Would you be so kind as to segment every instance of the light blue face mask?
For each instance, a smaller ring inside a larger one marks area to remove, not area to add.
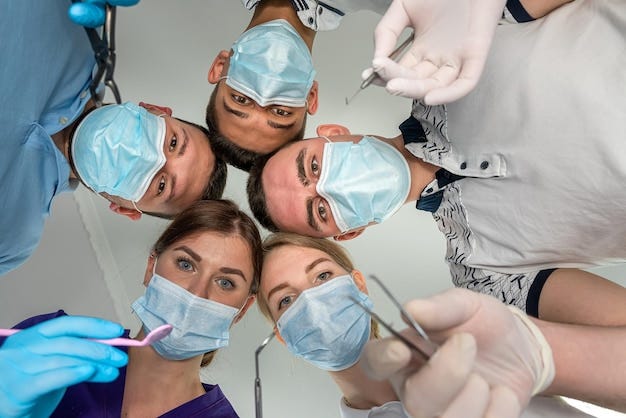
[[[324,370],[331,371],[343,370],[355,364],[370,336],[370,316],[359,306],[351,300],[350,295],[371,309],[373,305],[368,296],[359,290],[349,274],[332,279],[326,283],[302,292],[293,304],[284,313],[277,322],[277,327],[288,349],[291,353]]]
[[[78,126],[72,139],[71,152],[74,166],[79,177],[88,187],[97,193],[104,192],[136,203],[143,197],[156,173],[164,166],[166,159],[163,149],[166,130],[164,119],[149,112],[145,109],[132,103],[128,102],[121,105],[110,105],[99,108],[88,114]]]
[[[132,304],[132,308],[142,322],[145,332],[147,333],[164,324],[173,324],[173,330],[169,335],[152,345],[159,355],[169,360],[182,360],[194,357],[227,346],[229,341],[229,330],[235,317],[241,310],[214,301],[196,296],[154,272],[144,295],[140,297]]]
[[[315,74],[311,54],[306,44],[294,28],[286,21],[279,18],[254,27],[244,32],[232,46],[233,54],[230,58],[228,73],[226,77],[226,83],[235,90],[249,97],[261,106],[267,106],[272,104],[296,107],[305,106],[308,94],[313,84]]]
[[[343,233],[361,227],[366,226],[372,222],[381,223],[395,213],[405,202],[410,189],[411,177],[408,164],[400,152],[386,142],[364,135],[360,142],[330,142],[324,145],[321,174],[315,189],[328,203],[338,228]]]

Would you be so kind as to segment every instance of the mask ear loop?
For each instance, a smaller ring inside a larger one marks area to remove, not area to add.
[[[135,210],[142,214],[144,214],[142,213],[144,212],[139,209],[134,201],[131,201],[132,204]]]
[[[328,143],[332,143],[332,141],[326,136],[319,136],[320,138],[324,138]]]

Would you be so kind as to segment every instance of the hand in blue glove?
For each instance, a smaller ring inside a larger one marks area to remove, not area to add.
[[[138,3],[139,0],[85,0],[81,2],[72,4],[68,10],[68,14],[71,20],[75,23],[82,26],[93,28],[103,25],[105,21],[105,4],[109,4],[112,6],[132,6]]]
[[[128,360],[127,354],[113,347],[86,339],[88,338],[101,339],[116,338],[124,332],[120,325],[102,319],[74,316],[66,316],[47,321],[19,332],[7,338],[0,348],[0,417],[49,417],[61,400],[67,387],[82,382],[109,382],[115,380],[119,374],[118,368],[126,365]]]

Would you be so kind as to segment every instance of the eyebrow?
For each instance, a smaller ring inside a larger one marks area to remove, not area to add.
[[[184,245],[174,248],[174,250],[178,250],[183,251],[190,255],[195,261],[200,262],[202,259],[202,257],[188,247]]]
[[[318,224],[315,219],[315,217],[313,213],[313,198],[308,198],[306,203],[307,215],[307,221],[308,225],[316,231],[321,232],[320,228]]]
[[[183,138],[183,143],[178,153],[178,156],[180,156],[184,155],[185,151],[186,151],[189,140],[188,134],[187,131],[183,125],[182,129],[184,137]]]
[[[300,182],[303,186],[308,186],[309,183],[306,177],[306,174],[304,166],[304,159],[306,155],[307,149],[305,146],[298,154],[296,158],[297,174],[298,178]]]
[[[240,118],[245,119],[249,118],[249,114],[244,112],[239,111],[228,106],[225,99],[223,99],[223,105],[226,111]],[[295,121],[289,124],[280,124],[271,120],[267,120],[266,122],[269,127],[276,129],[281,129],[286,130],[291,128],[295,125]]]
[[[233,274],[241,276],[244,281],[247,282],[247,280],[242,271],[238,269],[227,267],[223,267],[219,269],[222,273],[229,274]]]
[[[284,282],[278,285],[268,292],[268,293],[267,299],[268,303],[274,293],[281,290],[286,288],[289,287],[288,283]]]
[[[305,267],[305,273],[307,273],[311,271],[315,266],[323,262],[327,261],[331,262],[330,258],[322,257],[317,259]]]

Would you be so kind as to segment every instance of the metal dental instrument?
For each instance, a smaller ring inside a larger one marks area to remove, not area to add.
[[[374,275],[368,276],[377,283],[387,296],[391,299],[394,304],[400,311],[402,317],[417,333],[420,338],[417,343],[414,343],[394,329],[390,324],[385,321],[377,314],[370,309],[355,298],[349,297],[358,305],[395,337],[401,341],[409,348],[427,360],[434,354],[438,347],[436,343],[432,342],[419,324],[406,312],[402,306],[383,283]]]
[[[372,72],[360,85],[359,89],[348,99],[346,96],[345,101],[346,106],[355,98],[358,93],[370,85],[376,78],[380,78],[376,72]],[[413,33],[404,41],[390,54],[389,58],[393,60],[398,59],[407,47],[411,44],[414,39],[414,33]]]
[[[276,334],[272,331],[272,333],[265,338],[261,344],[255,351],[255,370],[256,374],[255,381],[255,418],[262,418],[262,408],[261,387],[261,383],[259,369],[259,355],[265,347]]]
[[[105,4],[105,21],[103,30],[102,39],[98,34],[97,30],[92,28],[85,28],[95,54],[97,71],[93,78],[89,88],[92,97],[97,108],[101,106],[105,95],[105,89],[97,93],[97,88],[103,80],[106,87],[109,87],[113,94],[117,104],[121,104],[121,96],[116,83],[113,78],[116,63],[115,42],[115,33],[116,7]]]

